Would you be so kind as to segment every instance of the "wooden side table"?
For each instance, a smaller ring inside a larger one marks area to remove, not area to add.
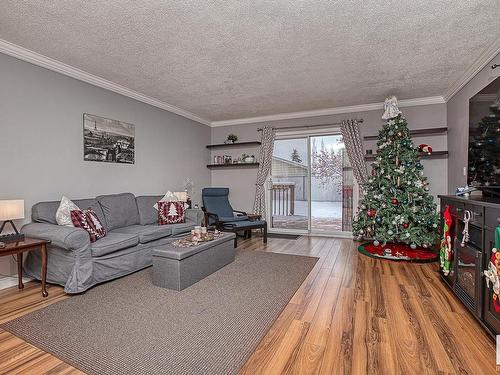
[[[42,287],[42,296],[47,298],[48,294],[46,287],[47,265],[47,245],[51,241],[26,237],[23,241],[4,244],[6,246],[0,249],[0,257],[4,256],[13,255],[15,254],[17,259],[18,273],[18,288],[23,290],[24,286],[22,279],[23,253],[41,249],[42,261],[41,279]]]

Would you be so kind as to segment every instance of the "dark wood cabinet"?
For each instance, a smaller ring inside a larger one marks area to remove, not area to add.
[[[500,223],[500,200],[481,198],[464,198],[453,196],[439,196],[441,200],[440,210],[442,214],[448,205],[454,221],[451,229],[453,256],[450,273],[446,276],[442,274],[442,278],[454,293],[479,321],[491,335],[500,334],[500,302],[496,310],[493,301],[492,285],[488,288],[483,271],[488,269],[488,265],[491,258],[491,252],[494,245],[494,230]],[[462,242],[464,226],[464,216],[466,211],[470,214],[469,227],[469,241],[462,246]]]

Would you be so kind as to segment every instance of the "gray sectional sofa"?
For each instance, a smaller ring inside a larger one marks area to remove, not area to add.
[[[50,240],[48,255],[48,265],[47,282],[62,285],[66,293],[80,293],[97,284],[126,275],[152,265],[152,250],[159,245],[163,245],[176,236],[186,233],[202,222],[203,214],[201,210],[193,209],[186,210],[186,222],[181,224],[157,225],[157,212],[153,207],[163,196],[135,196],[130,193],[103,195],[93,199],[74,200],[75,204],[82,209],[92,208],[107,230],[107,235],[93,243],[90,242],[88,233],[84,229],[57,225],[55,217],[60,201],[36,203],[32,208],[32,223],[24,225],[22,231],[26,236]],[[41,279],[41,252],[29,252],[24,265],[26,275],[37,279]]]

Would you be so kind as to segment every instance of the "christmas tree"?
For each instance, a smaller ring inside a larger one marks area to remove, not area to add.
[[[476,127],[470,129],[469,155],[468,162],[468,184],[480,186],[500,186],[500,156],[498,152],[498,146],[500,143],[500,92],[494,104],[489,107],[490,115],[483,117]]]
[[[438,240],[438,216],[433,198],[428,192],[428,183],[423,171],[423,166],[419,160],[419,153],[413,146],[406,120],[398,109],[396,101],[396,107],[389,116],[385,114],[384,118],[388,120],[380,131],[377,146],[377,155],[372,166],[372,175],[365,186],[361,187],[363,195],[359,204],[358,213],[353,222],[353,234],[358,237],[372,238],[375,246],[389,242],[409,244],[414,250],[417,246],[430,247]]]

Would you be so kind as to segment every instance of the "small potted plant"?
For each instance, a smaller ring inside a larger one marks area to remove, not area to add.
[[[237,142],[238,138],[235,134],[229,134],[227,137],[227,139],[225,143],[228,144],[232,144],[236,142]]]

